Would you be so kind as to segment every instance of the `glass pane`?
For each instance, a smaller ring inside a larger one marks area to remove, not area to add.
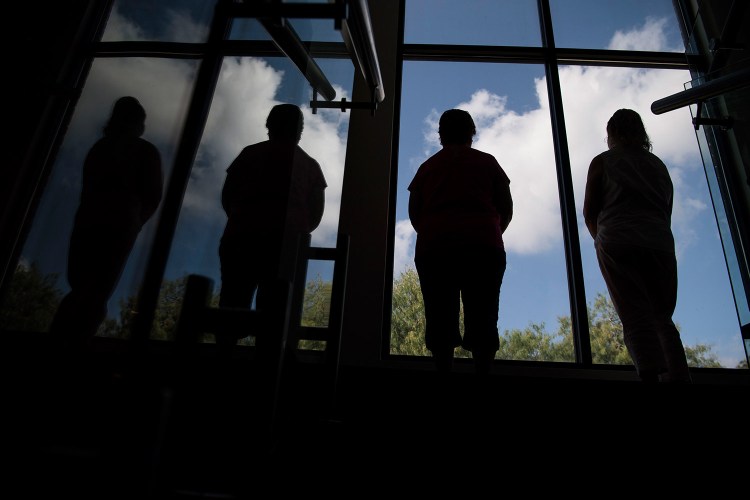
[[[207,41],[216,0],[204,0],[196,2],[185,2],[181,0],[163,0],[156,2],[149,0],[115,0],[101,41],[152,41],[194,43],[199,43]]]
[[[251,18],[237,18],[232,21],[232,27],[230,32],[229,39],[238,40],[272,40],[268,33],[257,19]]]
[[[716,140],[714,127],[701,126],[695,133],[699,144],[713,207],[716,216],[730,276],[739,318],[742,325],[750,323],[750,311],[741,272],[740,264],[735,248],[729,223],[724,205],[721,186],[725,185],[726,181],[723,174],[729,166],[715,163],[720,160],[720,155],[715,154]],[[730,95],[712,99],[708,104],[729,98],[734,93],[728,93]],[[690,105],[691,116],[695,117],[697,105]],[[706,118],[709,107],[707,105],[701,115]],[[687,88],[692,88],[692,84],[688,84]],[[717,106],[718,110],[724,106]],[[721,179],[718,174],[722,174]]]
[[[334,261],[309,260],[301,316],[301,326],[305,327],[328,328],[330,318],[332,291],[332,281],[334,266]],[[300,339],[297,344],[298,349],[317,351],[325,351],[326,341]]]
[[[10,286],[16,291],[8,294],[9,300],[14,297],[29,297],[24,305],[4,304],[2,314],[10,329],[46,331],[60,299],[70,290],[66,277],[69,241],[81,192],[82,165],[89,148],[99,139],[116,99],[125,95],[135,96],[145,108],[147,114],[143,138],[153,143],[160,152],[165,182],[169,175],[184,119],[197,66],[194,62],[181,60],[130,58],[95,60],[52,171],[21,254],[19,267]],[[126,324],[143,276],[158,217],[158,211],[142,229],[109,303],[108,316],[99,331],[100,335],[128,337]]]
[[[618,0],[549,0],[554,30],[555,45],[559,48],[571,48],[680,52],[685,50],[672,0],[633,0],[625,2]]]
[[[437,135],[437,121],[444,110],[458,108],[469,111],[478,127],[473,148],[493,154],[510,178],[514,205],[514,218],[504,236],[508,263],[500,294],[499,326],[501,345],[497,358],[552,361],[575,361],[569,322],[570,310],[561,226],[559,201],[550,120],[544,83],[544,68],[535,65],[405,62],[404,66],[395,239],[393,305],[390,352],[394,354],[430,355],[424,345],[424,324],[421,293],[413,262],[416,235],[408,216],[408,186],[420,164],[440,148]]]
[[[220,289],[219,243],[227,220],[221,204],[221,194],[227,168],[245,146],[267,140],[266,118],[274,104],[291,103],[301,106],[305,124],[299,146],[319,162],[327,183],[323,221],[312,234],[312,246],[335,247],[336,241],[349,115],[338,110],[320,110],[314,115],[308,106],[313,95],[310,86],[297,69],[285,58],[233,58],[224,59],[208,119],[186,191],[162,287],[162,296],[152,334],[153,338],[172,338],[186,275],[201,274],[214,280],[216,294]],[[349,60],[328,59],[317,62],[336,89],[339,98],[346,97],[350,99],[354,76],[353,67]]]
[[[672,225],[677,251],[679,283],[677,306],[673,319],[678,326],[692,366],[711,366],[736,367],[744,355],[727,269],[698,146],[695,140],[689,110],[681,109],[660,115],[651,114],[651,102],[681,90],[689,75],[681,71],[594,67],[561,67],[559,72],[562,89],[578,220],[587,301],[594,320],[603,319],[614,313],[598,266],[593,243],[582,217],[582,210],[588,166],[593,157],[606,150],[606,123],[617,109],[628,108],[635,110],[641,115],[653,145],[653,152],[662,159],[669,168],[675,191]],[[594,363],[627,364],[631,362],[619,337],[615,339],[605,338],[607,330],[594,327],[592,331],[592,343],[615,342],[620,352],[609,350],[598,355],[594,352]],[[618,320],[614,320],[616,335],[622,335]]]
[[[541,46],[540,26],[538,18],[537,4],[535,0],[519,0],[511,2],[500,2],[496,0],[406,0],[404,42],[411,44],[505,45],[510,46]]]
[[[343,42],[341,31],[336,29],[333,19],[322,19],[288,18],[287,20],[302,41],[309,42]],[[270,40],[271,38],[260,22],[254,18],[238,18],[233,20],[229,38],[236,40]]]

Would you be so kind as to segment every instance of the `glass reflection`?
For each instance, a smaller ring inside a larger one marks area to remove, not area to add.
[[[338,110],[320,110],[314,115],[309,106],[312,95],[310,87],[297,68],[284,58],[233,57],[224,59],[203,136],[198,150],[184,198],[167,266],[155,323],[151,334],[152,338],[172,339],[174,334],[174,325],[180,308],[185,277],[190,274],[200,274],[212,278],[217,296],[220,285],[219,244],[227,219],[221,204],[221,192],[227,168],[244,147],[268,139],[265,122],[271,108],[278,103],[295,103],[303,110],[304,124],[300,147],[319,162],[328,185],[325,191],[325,208],[322,222],[312,234],[312,246],[334,247],[336,242],[349,115]],[[325,60],[318,63],[336,89],[337,97],[350,97],[353,80],[353,67],[349,60]],[[320,279],[330,281],[331,277],[322,272]],[[250,338],[240,342],[247,344]]]
[[[189,1],[177,0],[163,0],[156,2],[149,0],[115,0],[102,38],[104,42],[125,41],[149,41],[195,43],[201,43],[207,40],[216,0]]]
[[[70,290],[65,277],[71,231],[81,192],[81,171],[86,152],[100,136],[114,101],[122,95],[136,96],[146,110],[145,132],[142,137],[153,143],[160,152],[165,180],[169,176],[196,69],[196,63],[182,60],[127,58],[125,59],[95,59],[37,209],[19,260],[19,265],[10,286],[12,292],[2,307],[3,322],[8,329],[45,331],[57,307],[57,302]],[[98,335],[126,338],[129,334],[128,325],[145,267],[159,212],[158,210],[141,231],[110,301],[108,315]],[[11,302],[23,297],[24,305]],[[123,73],[130,76],[126,79],[122,78]]]

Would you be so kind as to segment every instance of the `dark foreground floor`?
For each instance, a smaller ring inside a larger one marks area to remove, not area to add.
[[[742,484],[735,471],[747,473],[748,386],[745,379],[735,384],[645,385],[638,382],[501,375],[479,377],[466,370],[443,378],[431,370],[342,367],[336,401],[331,400],[330,380],[318,364],[288,364],[275,419],[271,420],[268,405],[258,396],[255,371],[243,363],[223,364],[200,358],[178,371],[164,362],[142,361],[136,365],[110,359],[63,360],[25,357],[6,360],[4,399],[7,489],[16,493],[5,498],[270,498],[298,492],[356,497],[382,490],[398,498],[408,484],[441,490],[488,480],[502,490],[509,487],[567,489],[602,477],[631,478],[609,485],[613,493],[634,480],[623,472],[631,467],[655,472],[680,471],[679,484],[708,482],[706,469],[722,469],[727,484]]]

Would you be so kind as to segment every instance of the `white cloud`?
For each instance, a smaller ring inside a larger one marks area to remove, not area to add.
[[[268,139],[265,124],[268,113],[273,106],[280,103],[275,97],[285,75],[261,59],[251,58],[227,58],[224,62],[196,163],[192,175],[191,184],[184,201],[182,209],[202,218],[225,220],[220,203],[220,195],[228,166],[244,147]],[[325,212],[320,226],[313,234],[312,245],[330,246],[335,245],[335,235],[337,231],[346,146],[344,131],[347,125],[348,115],[339,111],[313,114],[308,106],[301,106],[304,117],[304,128],[300,145],[304,150],[319,162],[327,182]],[[344,90],[338,86],[337,95],[346,96]]]
[[[222,227],[226,219],[220,203],[220,195],[227,167],[245,146],[268,139],[265,121],[271,108],[279,102],[277,94],[285,78],[303,78],[299,75],[286,75],[259,58],[228,58],[224,60],[206,125],[191,173],[191,178],[183,200],[181,218],[190,217],[194,223],[210,224]],[[153,58],[114,58],[96,60],[88,79],[86,89],[76,109],[74,133],[66,142],[67,153],[75,155],[72,164],[80,164],[87,150],[99,136],[117,97],[132,95],[139,99],[147,111],[145,138],[157,144],[162,153],[165,172],[168,176],[175,150],[178,145],[198,66],[194,61]],[[334,246],[337,233],[349,114],[337,110],[320,110],[314,115],[308,106],[302,105],[305,124],[300,146],[319,162],[327,181],[325,213],[320,226],[313,234],[313,245]],[[145,40],[146,36],[141,28],[113,9],[107,29],[107,40]],[[183,23],[189,17],[173,11],[169,25],[178,26],[183,40],[187,29],[194,37],[199,36],[203,27],[193,22]],[[335,83],[337,97],[348,97],[347,92]],[[76,170],[70,183],[77,184]]]
[[[203,42],[208,38],[209,27],[207,23],[195,20],[187,10],[161,9],[159,13],[159,20],[164,19],[163,23],[157,23],[150,26],[155,32],[147,33],[144,26],[134,23],[125,16],[119,9],[120,5],[115,3],[109,17],[106,29],[102,37],[102,41],[123,41],[156,40],[190,42]]]
[[[694,136],[687,108],[660,115],[651,114],[650,106],[653,101],[684,89],[683,83],[690,78],[686,72],[626,68],[564,66],[558,69],[563,97],[565,120],[577,212],[581,219],[583,196],[588,166],[593,157],[606,149],[606,123],[617,109],[630,108],[640,112],[652,141],[654,153],[661,157],[670,169],[675,187],[675,201],[673,221],[678,248],[685,249],[697,236],[690,223],[706,206],[696,198],[695,187],[687,183],[688,173],[702,167],[695,142],[685,138]],[[478,89],[468,100],[454,106],[472,113],[478,132],[472,147],[494,155],[511,179],[511,189],[514,200],[514,218],[504,236],[507,251],[523,254],[542,253],[561,246],[560,206],[545,78],[535,80],[537,108],[520,113],[507,109],[507,97],[494,94],[485,89]],[[611,49],[644,50],[665,50],[664,20],[648,19],[643,26],[627,32],[616,32],[610,45]],[[438,112],[434,110],[426,117],[425,158],[439,149],[437,134]]]
[[[144,40],[145,36],[142,28],[138,25],[130,21],[120,13],[117,4],[112,9],[108,20],[106,29],[102,37],[103,42],[128,40],[133,41]]]
[[[673,222],[679,250],[688,247],[697,236],[690,221],[706,207],[694,194],[694,188],[686,183],[691,170],[702,167],[694,143],[685,140],[694,135],[686,108],[656,116],[650,112],[650,104],[656,99],[681,91],[689,75],[678,71],[569,66],[559,68],[577,210],[581,211],[587,169],[591,158],[605,149],[605,125],[614,110],[625,107],[639,111],[655,146],[653,151],[666,162],[672,174],[676,192]],[[479,129],[473,146],[494,155],[509,175],[515,206],[515,217],[504,237],[508,251],[525,254],[546,252],[561,245],[560,209],[545,79],[535,80],[537,107],[520,113],[507,108],[507,98],[482,88],[456,107],[470,111]],[[223,225],[220,195],[226,168],[244,146],[266,139],[265,119],[271,107],[278,103],[276,95],[286,75],[259,58],[226,58],[224,64],[182,209],[187,214]],[[146,138],[173,146],[180,131],[174,128],[187,104],[196,66],[188,62],[162,59],[128,58],[98,61],[89,84],[107,91],[89,94],[76,111],[85,117],[86,137],[98,137],[115,95],[137,95],[148,111]],[[333,245],[338,222],[346,142],[343,132],[350,116],[337,110],[321,110],[315,115],[304,105],[305,128],[300,145],[320,163],[328,182],[326,211],[321,225],[312,237],[315,245]],[[632,50],[665,50],[664,20],[647,19],[642,27],[614,34],[609,48]],[[111,39],[139,39],[143,32],[114,11],[107,31]],[[424,158],[412,160],[413,169],[440,147],[437,135],[438,111],[433,111],[426,119]],[[413,244],[413,233],[406,231],[397,235],[397,244]],[[185,16],[173,12],[173,24],[184,21]],[[198,34],[203,27],[196,24],[190,30]],[[408,222],[400,221],[397,231],[403,230]],[[406,248],[395,257],[411,255]],[[94,141],[81,141],[85,149]],[[346,96],[340,87],[336,94]]]
[[[409,220],[401,220],[397,222],[395,230],[393,275],[397,277],[409,267],[414,267],[414,244],[416,237],[416,233]]]
[[[167,21],[166,34],[165,39],[170,41],[175,40],[186,42],[202,42],[208,39],[209,27],[205,22],[198,22],[186,12],[182,11],[168,10],[166,13]]]
[[[644,26],[640,28],[636,27],[628,31],[617,31],[610,42],[608,48],[612,50],[653,51],[665,51],[670,50],[667,46],[667,38],[664,31],[667,24],[667,18],[656,18],[650,17],[646,19]]]

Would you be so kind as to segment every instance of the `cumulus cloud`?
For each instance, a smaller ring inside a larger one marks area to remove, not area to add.
[[[689,75],[678,71],[569,66],[559,68],[577,212],[581,212],[586,173],[591,158],[605,149],[605,123],[616,109],[626,107],[640,111],[654,145],[654,152],[667,162],[676,188],[673,223],[679,249],[687,248],[697,236],[690,221],[707,206],[698,199],[689,181],[691,171],[702,167],[693,146],[686,147],[685,138],[693,135],[686,108],[656,116],[649,111],[652,101],[683,89]],[[560,246],[561,232],[559,200],[545,79],[534,80],[536,105],[520,113],[507,107],[508,98],[479,88],[467,100],[454,105],[471,113],[479,129],[473,146],[494,155],[509,175],[515,204],[514,220],[505,235],[507,251],[522,254],[543,253]],[[224,215],[219,202],[226,168],[244,146],[267,139],[265,119],[272,106],[278,103],[277,94],[284,79],[300,75],[287,75],[260,58],[225,58],[182,208],[183,215],[202,219],[206,223],[222,226]],[[85,93],[75,113],[80,116],[78,156],[82,156],[100,132],[115,97],[122,95],[137,95],[148,111],[146,138],[160,144],[165,157],[165,168],[171,168],[170,150],[176,147],[197,66],[191,61],[141,58],[97,59],[87,87],[103,90]],[[300,145],[320,162],[329,185],[326,194],[327,203],[323,221],[312,237],[315,245],[334,245],[343,176],[348,113],[322,109],[315,115],[304,105],[305,128]],[[667,50],[663,19],[647,19],[641,27],[615,33],[608,47],[615,50]],[[142,29],[114,10],[107,28],[106,39],[148,39]],[[179,29],[182,37],[205,37],[205,27],[180,11],[167,14],[166,31]],[[437,132],[439,113],[434,110],[425,118],[424,157],[413,162],[412,169],[440,148]],[[396,246],[400,255],[409,256],[415,240],[410,224],[399,224]],[[346,97],[346,92],[338,85],[337,94]]]
[[[396,223],[395,233],[393,270],[396,277],[410,267],[414,267],[414,246],[416,235],[415,231],[409,220],[401,220]]]
[[[225,218],[219,202],[226,169],[244,147],[267,139],[266,119],[271,107],[280,103],[275,96],[286,75],[261,59],[247,57],[225,59],[194,168],[191,174],[191,182],[183,203],[183,210],[194,216],[210,220]],[[313,245],[330,246],[335,244],[342,185],[346,145],[345,132],[348,120],[348,114],[321,111],[314,115],[308,106],[303,104],[304,128],[300,146],[319,162],[327,182],[325,212],[320,226],[313,234]],[[347,96],[343,88],[336,86],[337,95]]]
[[[615,50],[650,51],[665,51],[674,49],[667,46],[667,37],[665,32],[665,28],[667,24],[667,19],[648,17],[643,26],[627,31],[616,31],[610,42],[608,49]],[[681,47],[676,48],[681,52]]]
[[[685,249],[697,236],[690,223],[707,206],[697,199],[697,187],[690,184],[696,177],[689,174],[702,167],[694,144],[686,144],[686,138],[694,134],[690,122],[689,110],[683,109],[660,115],[653,115],[649,108],[653,101],[684,89],[684,83],[690,78],[687,73],[679,71],[600,67],[563,66],[559,68],[569,151],[577,212],[581,221],[580,230],[585,232],[581,216],[587,169],[592,158],[606,149],[606,122],[617,109],[630,108],[640,112],[653,143],[653,151],[664,160],[671,172],[675,188],[673,226],[679,249]],[[520,113],[507,108],[507,96],[501,96],[480,88],[466,101],[454,105],[472,114],[478,128],[473,147],[494,155],[511,178],[511,189],[514,199],[514,219],[504,237],[507,251],[522,254],[536,254],[559,248],[561,241],[560,207],[546,82],[542,77],[533,82],[536,92],[536,107]],[[610,49],[633,50],[666,50],[664,32],[665,20],[647,19],[642,26],[627,32],[617,32],[609,45]],[[434,110],[425,119],[425,159],[439,149],[437,133],[438,112]]]
[[[220,202],[220,195],[228,166],[244,147],[268,139],[265,121],[271,108],[280,102],[276,96],[285,78],[303,78],[298,74],[288,75],[276,69],[265,60],[251,57],[229,57],[224,59],[201,142],[191,173],[190,181],[183,200],[181,219],[188,218],[208,224],[223,225],[225,218]],[[79,137],[95,138],[99,133],[115,96],[134,95],[140,99],[148,113],[146,138],[162,145],[162,150],[176,147],[181,130],[175,130],[175,124],[183,122],[182,110],[186,109],[196,68],[193,62],[178,60],[127,58],[102,61],[92,75],[89,85],[106,91],[89,93],[90,97],[78,107],[83,128]],[[349,115],[338,110],[320,110],[315,115],[307,105],[302,105],[305,124],[300,146],[319,162],[327,181],[325,213],[320,226],[313,234],[313,245],[334,246],[337,231],[346,146],[346,133]],[[200,40],[205,37],[205,25],[195,22],[184,12],[169,11],[164,29],[174,39]],[[148,33],[113,9],[105,38],[109,40],[140,40],[154,38],[155,34]],[[348,97],[347,90],[334,83],[337,97]],[[86,149],[92,141],[80,141]]]
[[[128,9],[116,2],[110,14],[105,32],[102,37],[102,41],[108,42],[113,41],[129,41],[152,40],[190,42],[203,42],[208,38],[209,26],[205,21],[195,19],[188,11],[164,8],[158,8],[158,22],[149,23],[149,29],[145,27],[146,23],[142,23],[130,18],[127,14]],[[143,12],[136,12],[132,14],[144,16]]]

